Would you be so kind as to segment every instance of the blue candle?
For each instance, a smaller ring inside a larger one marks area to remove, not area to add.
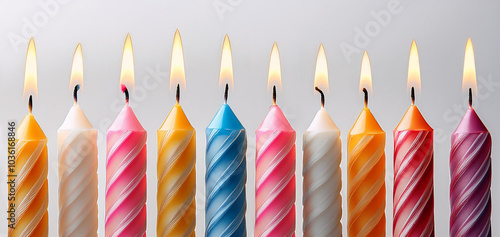
[[[231,109],[225,102],[220,108],[206,130],[207,147],[206,152],[206,214],[205,218],[206,226],[206,236],[246,236],[245,212],[246,210],[245,190],[246,180],[246,149],[247,145],[246,132],[244,128]]]

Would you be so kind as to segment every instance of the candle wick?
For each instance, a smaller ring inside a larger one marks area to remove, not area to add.
[[[276,87],[274,84],[273,89],[273,105],[276,105]]]
[[[415,102],[415,91],[414,87],[411,87],[411,102],[413,106]]]
[[[76,86],[75,84],[73,95],[74,101],[76,105],[77,102],[78,97],[77,99],[77,93],[80,88],[80,86],[78,83]]]
[[[32,99],[32,95],[30,95],[29,98],[28,104],[29,110],[30,115],[32,112],[33,103]]]
[[[324,108],[325,101],[325,97],[323,91],[317,87],[315,87],[315,90],[319,92],[321,97],[321,107]]]
[[[124,92],[125,96],[126,104],[130,103],[129,102],[129,92],[127,88],[125,88]]]
[[[228,94],[229,87],[227,83],[226,83],[225,87],[224,98],[224,103],[227,104]]]
[[[366,88],[363,88],[362,90],[364,94],[364,103],[365,107],[367,107],[368,101],[368,92]]]
[[[473,89],[469,88],[468,93],[469,103],[469,107],[472,108],[472,98],[473,100],[472,95],[472,90]]]
[[[176,102],[179,103],[180,99],[180,86],[181,85],[177,84],[176,91]]]

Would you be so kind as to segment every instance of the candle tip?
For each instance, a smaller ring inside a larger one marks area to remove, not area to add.
[[[29,112],[31,115],[32,111],[33,103],[32,99],[32,95],[30,95],[29,98],[28,107],[29,105]]]
[[[127,105],[129,102],[129,92],[127,87],[123,84],[122,83],[121,88],[122,92],[125,94],[125,98]]]
[[[468,95],[469,99],[469,107],[472,108],[472,98],[473,100],[472,95],[472,88],[469,88],[468,93],[469,97]]]
[[[224,103],[226,103],[227,105],[228,93],[229,86],[226,82],[224,96]]]
[[[274,84],[273,89],[273,105],[276,105],[276,87]]]
[[[411,87],[411,102],[413,106],[415,102],[415,88],[413,87]]]
[[[73,95],[74,101],[76,105],[77,102],[77,93],[80,88],[80,86],[78,83],[76,86],[75,84]]]
[[[319,92],[321,97],[321,107],[324,108],[325,101],[325,97],[323,92],[319,87],[315,87],[315,90]]]
[[[364,103],[365,107],[367,107],[368,101],[368,92],[366,88],[363,88],[362,90],[364,94]]]
[[[180,99],[180,86],[181,85],[177,84],[176,93],[176,102],[179,103]]]

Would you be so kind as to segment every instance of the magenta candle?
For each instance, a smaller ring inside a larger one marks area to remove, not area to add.
[[[472,43],[469,37],[466,46],[464,61],[463,88],[468,90],[469,98],[469,108],[451,137],[450,170],[451,181],[450,188],[451,213],[450,220],[450,237],[466,237],[470,236],[479,237],[491,237],[491,138],[490,134],[476,113],[472,106],[473,93],[477,92],[474,56]]]

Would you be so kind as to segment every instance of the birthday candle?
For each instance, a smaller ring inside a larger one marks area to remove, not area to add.
[[[158,159],[157,174],[158,182],[157,205],[158,210],[157,231],[157,236],[194,236],[195,222],[195,204],[196,182],[195,168],[196,158],[196,132],[189,122],[179,103],[180,97],[180,85],[185,86],[184,60],[182,49],[182,44],[179,31],[176,31],[173,44],[170,81],[170,85],[177,85],[177,91],[176,96],[177,102],[171,110],[164,122],[158,131]]]
[[[139,122],[128,103],[129,99],[129,94],[128,89],[134,87],[134,73],[132,44],[130,35],[127,35],[124,48],[120,80],[122,91],[125,93],[126,103],[115,120],[107,131],[107,149],[106,172],[106,203],[105,207],[106,211],[105,234],[106,237],[125,236],[146,236],[146,160],[146,147],[147,133]]]
[[[472,95],[477,92],[476,76],[473,47],[470,37],[467,42],[464,61],[463,88],[469,92],[469,107],[451,138],[450,167],[451,182],[450,187],[451,214],[450,219],[450,236],[455,237],[462,237],[471,236],[484,237],[491,236],[491,149],[492,143],[490,134],[476,113],[472,105]]]
[[[433,180],[433,130],[427,123],[415,104],[415,90],[420,90],[420,68],[418,60],[418,53],[415,41],[413,41],[411,46],[408,75],[408,86],[410,89],[412,102],[402,119],[394,131],[394,185],[393,196],[394,200],[393,211],[393,236],[399,237],[414,236],[434,236],[434,203]]]
[[[83,62],[81,45],[79,43],[74,56],[71,74],[71,79],[70,88],[74,90],[74,104],[68,113],[66,118],[58,131],[59,179],[59,236],[97,236],[98,219],[97,200],[98,196],[97,191],[98,187],[97,172],[97,130],[93,128],[77,102],[77,92],[83,85]]]
[[[219,85],[225,85],[224,102],[206,129],[207,144],[206,153],[206,215],[205,219],[206,225],[206,237],[233,236],[246,236],[246,226],[245,219],[246,205],[245,190],[246,180],[246,149],[247,145],[246,132],[227,102],[228,91],[230,86],[233,87],[233,74],[231,48],[228,36],[226,35],[223,43],[223,47],[220,72]]]
[[[48,215],[47,211],[48,203],[48,189],[47,174],[48,170],[47,149],[47,139],[32,113],[32,97],[37,95],[37,68],[35,42],[31,37],[28,47],[26,60],[24,90],[24,94],[29,96],[29,114],[25,116],[17,128],[15,140],[15,165],[13,172],[9,169],[9,180],[14,176],[15,182],[15,200],[9,200],[9,209],[14,209],[15,217],[15,221],[8,229],[8,236],[12,237],[17,236],[48,236]]]
[[[364,92],[365,100],[365,106],[348,134],[348,236],[385,236],[385,147],[385,133],[379,125],[368,108],[368,90],[371,90],[371,69],[368,55],[365,51],[363,58],[361,69],[360,88]]]
[[[271,55],[268,80],[268,86],[272,86],[273,90],[273,104],[270,108],[268,113],[256,132],[256,170],[255,183],[256,187],[255,198],[256,217],[255,226],[255,236],[295,236],[295,155],[295,142],[296,134],[285,117],[283,113],[276,103],[276,85],[281,86],[281,73],[279,51],[275,42]]]

